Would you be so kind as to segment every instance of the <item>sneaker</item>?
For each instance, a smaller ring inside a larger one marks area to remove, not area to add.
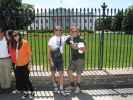
[[[64,91],[69,92],[73,92],[71,91],[75,88],[71,86],[68,87],[64,89],[66,90]]]
[[[26,95],[27,94],[31,94],[31,95],[35,93],[32,91],[27,91]]]
[[[29,97],[28,95],[29,99],[33,99],[33,98],[35,94],[33,91],[30,91],[29,93]]]
[[[54,89],[54,93],[58,93],[58,88],[56,86]]]
[[[33,99],[34,95],[30,94],[28,96],[29,99]]]
[[[30,93],[28,91],[25,91],[21,92],[25,95]]]
[[[28,94],[24,94],[21,98],[22,99],[26,99],[29,95]]]
[[[60,90],[60,94],[64,96],[67,96],[66,92],[64,90]]]
[[[16,89],[17,90],[13,90],[12,93],[13,94],[21,93],[20,92],[20,91]]]
[[[75,91],[73,92],[77,94],[80,93],[80,88],[78,87],[76,87]]]

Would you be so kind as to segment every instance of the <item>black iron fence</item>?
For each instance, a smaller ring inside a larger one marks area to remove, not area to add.
[[[80,29],[81,35],[84,39],[86,43],[87,51],[85,55],[85,70],[96,69],[109,69],[132,68],[133,66],[133,13],[133,9],[108,9],[106,5],[104,4],[98,9],[91,9],[87,8],[81,9],[68,9],[64,8],[48,9],[38,9],[33,11],[34,15],[34,19],[31,24],[25,29],[24,36],[30,41],[32,48],[33,55],[32,58],[32,64],[34,69],[40,69],[48,71],[50,67],[48,63],[48,49],[47,45],[49,39],[52,35],[53,28],[57,25],[61,25],[62,26],[64,30],[63,31],[65,35],[69,35],[69,27],[74,24],[75,25]],[[64,52],[63,57],[64,55],[64,67],[66,70],[69,65],[70,56],[71,52],[69,47],[65,44]]]

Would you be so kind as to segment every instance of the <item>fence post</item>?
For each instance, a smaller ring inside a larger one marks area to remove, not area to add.
[[[105,1],[102,6],[101,4],[102,10],[102,24],[101,22],[102,26],[102,32],[100,34],[100,44],[99,57],[99,69],[102,70],[103,66],[104,52],[104,37],[105,23],[105,19],[106,13],[105,13],[107,6],[105,3]]]

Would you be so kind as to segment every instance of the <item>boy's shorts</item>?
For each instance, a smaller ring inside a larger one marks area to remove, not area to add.
[[[84,68],[84,60],[82,59],[78,59],[76,60],[72,60],[68,69],[69,70],[70,70],[77,73],[77,74],[81,74],[83,72]]]
[[[64,70],[63,67],[64,69],[63,64],[63,58],[62,57],[59,59],[53,59],[53,62],[54,66],[51,66],[51,71],[63,71]]]

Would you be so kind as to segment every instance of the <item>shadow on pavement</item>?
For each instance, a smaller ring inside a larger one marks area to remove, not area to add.
[[[54,100],[74,100],[72,99],[79,100],[94,100],[91,95],[90,95],[86,93],[82,93],[78,94],[71,94],[67,96],[63,96],[55,94],[54,95]]]

